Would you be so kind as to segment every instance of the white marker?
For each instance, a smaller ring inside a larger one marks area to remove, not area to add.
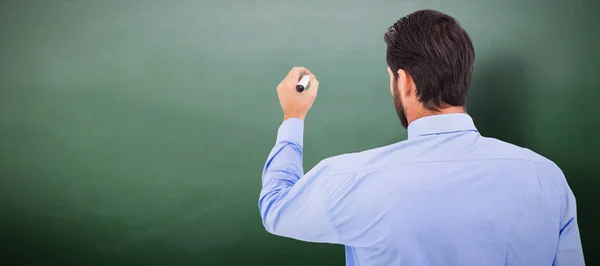
[[[296,90],[299,92],[301,92],[306,89],[310,79],[310,75],[304,75],[301,79],[297,84],[296,86]]]

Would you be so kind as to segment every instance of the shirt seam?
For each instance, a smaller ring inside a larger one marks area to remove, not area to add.
[[[342,244],[341,233],[337,225],[334,221],[332,216],[331,216],[329,204],[330,201],[329,198],[331,196],[331,192],[328,187],[327,192],[328,195],[325,201],[325,212],[331,225],[336,233],[336,237],[339,243]],[[327,178],[326,182],[328,183],[330,182],[332,177],[335,177],[341,175],[345,175],[343,174],[334,174]],[[346,174],[349,174],[347,178],[352,178],[358,175],[354,172],[349,172]]]
[[[550,164],[550,162],[538,161],[534,161],[525,159],[513,158],[486,158],[484,159],[471,159],[463,160],[465,159],[457,160],[443,160],[423,161],[407,162],[403,162],[374,167],[357,170],[345,172],[341,172],[332,174],[333,175],[339,175],[362,172],[391,167],[400,165],[409,164],[414,164],[437,163],[461,162],[483,161],[490,160],[510,160],[527,162],[532,163],[537,163]]]

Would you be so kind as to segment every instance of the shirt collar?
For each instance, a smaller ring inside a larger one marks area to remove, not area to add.
[[[407,129],[408,133],[408,139],[420,136],[455,132],[466,131],[473,131],[478,132],[471,117],[465,113],[453,113],[451,114],[445,114],[433,115],[420,118],[410,123]]]

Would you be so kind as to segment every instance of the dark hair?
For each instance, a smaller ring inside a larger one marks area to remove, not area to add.
[[[421,10],[410,14],[398,20],[393,26],[389,27],[384,36],[387,47],[386,61],[396,79],[400,68],[409,73],[416,85],[418,99],[427,109],[436,110],[444,104],[454,106],[466,106],[467,96],[471,81],[474,59],[474,49],[470,38],[457,20],[450,16],[434,10]]]

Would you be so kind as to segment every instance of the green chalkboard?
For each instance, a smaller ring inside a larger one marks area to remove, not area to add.
[[[597,195],[599,185],[600,75],[600,40],[595,12],[600,5],[590,1],[356,1],[310,0],[300,1],[85,0],[7,1],[0,2],[0,184],[0,265],[271,265],[344,265],[344,247],[300,242],[269,235],[263,230],[257,205],[262,169],[282,118],[275,87],[293,65],[307,66],[320,79],[320,93],[305,123],[305,172],[325,157],[390,144],[404,139],[407,133],[399,124],[389,91],[383,37],[385,30],[402,16],[423,8],[436,9],[456,17],[471,35],[476,51],[476,63],[468,108],[482,134],[502,139],[534,150],[560,164],[578,200],[579,219],[585,255],[589,265],[600,265],[600,218]]]

